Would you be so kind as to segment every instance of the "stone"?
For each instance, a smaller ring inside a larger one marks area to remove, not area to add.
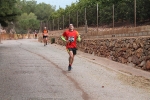
[[[144,66],[143,65],[142,70],[146,70],[146,67]]]
[[[148,60],[150,60],[150,56],[146,56],[145,58],[146,62]]]
[[[133,42],[136,40],[134,39],[130,39],[130,43],[133,44]]]
[[[136,55],[139,59],[143,54],[143,50],[144,49],[140,48],[136,50]]]
[[[135,50],[139,47],[138,46],[136,43],[133,43],[133,47]]]
[[[141,45],[139,46],[143,48],[144,46],[144,44],[142,43],[138,43]]]
[[[143,52],[143,49],[142,48],[138,48],[140,49],[136,50],[136,52]]]
[[[146,64],[146,61],[143,61],[137,66],[142,67]]]
[[[125,47],[124,47],[120,50],[125,51],[129,48]]]
[[[150,47],[150,45],[148,43],[145,47],[145,48],[147,51]]]
[[[129,66],[134,67],[135,67],[135,64],[131,62],[126,64]]]
[[[128,60],[124,58],[121,58],[121,62],[124,64],[128,62]]]
[[[137,65],[141,64],[140,63],[140,62],[137,56],[133,55],[135,56],[132,56],[132,62]]]
[[[147,70],[150,70],[150,60],[147,60],[146,65],[145,66]]]
[[[144,52],[144,56],[145,54],[147,56],[149,52],[148,50],[144,50],[143,54]]]
[[[126,46],[126,48],[129,48],[130,47],[130,43],[127,43]]]
[[[97,56],[106,57],[109,59],[122,63],[126,63],[131,66],[133,67],[137,66],[142,68],[143,69],[149,68],[148,65],[149,65],[150,55],[150,39],[149,37],[145,37],[127,38],[106,38],[108,39],[103,38],[95,39],[94,37],[92,38],[87,38],[85,39],[82,35],[82,41],[76,44],[79,44],[77,45],[79,49],[80,50],[84,52],[92,54]],[[60,36],[55,37],[57,38],[56,43],[61,45],[65,45],[63,41],[60,38]],[[41,39],[42,41],[42,36]]]
[[[109,46],[112,47],[116,46],[115,45],[115,42],[117,41],[111,41]]]
[[[128,57],[128,62],[130,63],[132,61],[132,57]]]

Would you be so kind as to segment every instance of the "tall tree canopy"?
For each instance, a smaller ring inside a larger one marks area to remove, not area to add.
[[[43,22],[47,22],[49,21],[51,25],[54,24],[53,26],[57,26],[59,24],[61,28],[64,20],[64,25],[67,26],[69,22],[72,23],[77,24],[77,18],[78,20],[79,27],[80,26],[85,24],[85,14],[88,25],[89,26],[98,24],[97,23],[97,5],[98,3],[99,24],[108,24],[112,23],[112,15],[113,9],[112,11],[112,6],[114,3],[115,13],[115,22],[124,22],[126,21],[132,23],[134,22],[134,0],[78,0],[78,2],[75,2],[70,5],[67,5],[65,9],[61,8],[60,7],[57,11],[54,6],[49,4],[43,3],[41,3],[37,4],[36,0],[0,0],[0,22],[3,26],[7,26],[8,21],[13,21],[14,23],[18,23],[21,21],[20,17],[15,17],[20,14],[21,16],[26,13],[28,15],[32,13],[37,17],[37,19],[31,22],[36,23],[41,21]],[[137,23],[139,22],[150,21],[150,4],[150,0],[136,0],[137,4],[136,6],[137,8],[137,14],[136,12],[137,18]],[[25,28],[21,25],[22,26],[23,30]],[[21,28],[21,27],[17,26],[20,28]]]
[[[28,32],[32,30],[39,29],[39,25],[40,25],[38,20],[37,19],[37,15],[36,17],[34,13],[28,13],[30,14],[24,13],[20,16],[19,16],[18,20],[19,19],[16,26],[17,26],[17,32],[20,33],[27,33],[28,30]]]
[[[9,24],[6,22],[11,21],[12,21],[16,19],[16,16],[20,14],[20,10],[18,9],[16,4],[17,2],[17,0],[0,0],[0,22],[2,26],[6,26]]]
[[[50,17],[53,11],[54,13],[55,9],[54,11],[55,8],[49,4],[41,3],[37,5],[36,8],[35,13],[34,11],[35,14],[39,20],[47,21]]]
[[[80,0],[77,2],[71,4],[73,5],[68,6],[64,9],[65,15],[64,13],[58,14],[56,13],[60,13],[59,10],[55,12],[55,15],[52,15],[53,20],[54,19],[58,19],[56,18],[61,17],[64,15],[66,16],[65,19],[66,20],[68,20],[70,13],[70,18],[71,22],[76,23],[77,18],[76,17],[78,11],[78,17],[79,25],[81,25],[85,24],[85,9],[86,11],[86,18],[89,26],[95,24],[96,26],[97,22],[97,5],[98,3],[98,7],[99,13],[98,11],[99,17],[99,24],[103,23],[104,24],[108,24],[112,23],[113,7],[112,7],[114,3],[115,13],[115,17],[114,15],[115,21],[116,22],[128,22],[133,23],[134,21],[134,0]],[[136,8],[137,14],[136,12],[137,18],[137,23],[146,21],[150,21],[150,0],[136,0]],[[68,23],[67,21],[66,23]]]

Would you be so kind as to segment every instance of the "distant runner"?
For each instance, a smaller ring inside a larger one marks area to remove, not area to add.
[[[77,52],[76,49],[77,51],[76,45],[77,39],[80,43],[81,39],[79,34],[75,29],[74,31],[74,27],[73,24],[70,24],[69,27],[69,29],[64,32],[61,37],[62,40],[66,42],[66,48],[68,52],[69,56],[69,60],[68,71],[71,71],[73,62],[74,60],[74,56],[75,56]]]
[[[38,34],[37,30],[34,31],[35,39],[37,39],[37,32]]]
[[[43,34],[43,38],[44,46],[48,45],[47,44],[48,32],[47,28],[45,27],[44,26]]]

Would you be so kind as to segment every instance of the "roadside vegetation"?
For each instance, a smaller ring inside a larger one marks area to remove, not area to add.
[[[49,22],[49,24],[55,24],[52,26],[56,26],[59,22],[60,25],[64,24],[64,26],[67,26],[69,22],[74,23],[76,27],[77,21],[78,19],[78,26],[81,26],[85,24],[85,8],[86,10],[86,18],[88,26],[96,26],[97,22],[97,16],[96,18],[97,12],[97,3],[98,5],[98,11],[99,17],[98,15],[99,21],[98,25],[108,25],[112,23],[112,7],[114,3],[114,7],[115,11],[114,18],[115,22],[123,22],[134,23],[134,0],[80,0],[71,4],[72,5],[67,5],[65,9],[60,7],[57,11],[55,5],[48,4],[44,3],[41,3],[37,4],[36,0],[29,0],[31,1],[23,0],[0,0],[0,22],[3,27],[7,27],[7,30],[11,30],[10,29],[15,27],[16,32],[19,33],[29,33],[35,30],[41,29],[40,28],[41,21],[42,22]],[[136,0],[136,16],[137,14],[136,20],[138,24],[150,23],[150,4],[150,0]]]

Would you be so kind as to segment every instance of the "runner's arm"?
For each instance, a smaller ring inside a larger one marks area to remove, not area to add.
[[[66,37],[66,32],[64,32],[61,37],[62,40],[66,42],[67,42]]]
[[[77,35],[78,33],[77,40],[78,41],[80,42],[81,40],[81,38],[78,32]]]
[[[67,41],[66,40],[64,36],[61,36],[61,38],[63,41]]]
[[[44,37],[44,30],[42,30],[42,34]]]

